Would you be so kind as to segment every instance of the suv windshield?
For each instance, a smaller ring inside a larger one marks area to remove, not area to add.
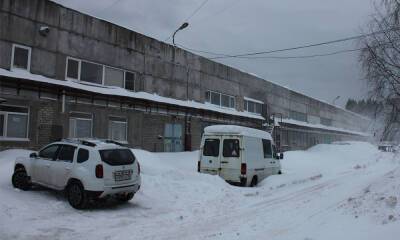
[[[107,150],[99,150],[101,157],[102,161],[110,165],[115,166],[122,165],[126,165],[134,163],[135,159],[135,158],[131,150],[127,149],[109,149]]]

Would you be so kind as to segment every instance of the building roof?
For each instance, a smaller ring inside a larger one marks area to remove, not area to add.
[[[238,111],[235,109],[223,108],[207,103],[202,103],[190,100],[179,100],[145,92],[133,92],[119,87],[107,86],[68,80],[59,80],[50,78],[40,75],[33,74],[22,70],[16,70],[10,71],[0,68],[0,76],[4,76],[8,77],[28,80],[36,82],[47,83],[91,92],[106,95],[126,97],[145,100],[179,106],[211,111],[231,115],[261,120],[265,120],[264,117],[246,112]]]

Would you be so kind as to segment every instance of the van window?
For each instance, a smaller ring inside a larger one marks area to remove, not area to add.
[[[264,158],[272,158],[271,142],[270,140],[262,139],[263,148]]]
[[[225,139],[223,143],[223,157],[238,157],[240,156],[240,152],[239,141],[238,139]]]
[[[206,156],[218,157],[219,155],[220,140],[218,139],[206,139],[204,144],[203,155]]]

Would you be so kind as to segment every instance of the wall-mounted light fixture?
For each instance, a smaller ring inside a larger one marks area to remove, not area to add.
[[[41,26],[39,30],[40,35],[41,35],[45,37],[49,34],[50,30],[51,29],[47,26]]]

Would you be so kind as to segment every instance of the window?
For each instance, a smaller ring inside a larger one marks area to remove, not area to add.
[[[77,160],[78,163],[82,163],[88,160],[89,158],[89,151],[85,149],[80,148],[78,151]]]
[[[57,151],[58,151],[59,147],[59,145],[52,145],[45,148],[39,152],[39,157],[43,159],[55,160]]]
[[[305,113],[300,112],[296,111],[290,111],[289,116],[292,119],[300,121],[307,122],[308,118],[307,120],[307,114]]]
[[[109,122],[109,138],[116,141],[126,142],[127,140],[127,123],[126,119],[122,118],[110,117]]]
[[[132,91],[135,91],[136,90],[135,81],[135,74],[131,72],[125,72],[125,89]]]
[[[220,140],[218,139],[206,139],[204,145],[203,151],[203,155],[206,156],[218,157],[219,155]]]
[[[235,108],[235,98],[232,96],[211,91],[206,91],[205,98],[206,102],[223,107],[230,108]]]
[[[263,114],[262,113],[262,107],[263,103],[250,100],[245,98],[244,103],[244,109],[245,111],[259,115]]]
[[[66,79],[70,79],[94,83],[109,86],[114,86],[124,88],[124,87],[128,90],[135,91],[135,74],[124,70],[100,64],[82,60],[69,57],[67,57],[66,70]]]
[[[79,64],[80,62],[74,59],[68,58],[67,61],[67,78],[75,79],[79,79]]]
[[[25,70],[30,71],[31,52],[31,48],[29,47],[13,44],[12,55],[12,63],[11,68],[14,69],[21,69]]]
[[[272,157],[271,141],[270,140],[262,139],[263,148],[264,158],[272,158]]]
[[[135,160],[135,158],[133,154],[130,149],[113,149],[109,150],[99,150],[102,161],[112,166],[116,166],[123,165],[133,164]]]
[[[61,149],[59,150],[58,157],[57,159],[61,161],[70,162],[72,163],[76,147],[68,145],[62,145]]]
[[[320,118],[321,124],[328,126],[332,126],[332,119],[324,118],[322,117]]]
[[[223,142],[223,156],[226,157],[233,157],[235,158],[240,157],[240,151],[239,140],[237,139],[225,139]]]
[[[12,106],[8,106],[0,105],[0,138],[7,139],[26,139],[28,134],[28,117],[29,113],[28,108]]]
[[[81,61],[81,65],[80,80],[83,81],[100,84],[102,84],[103,74],[103,66],[99,64],[92,63],[84,61]]]
[[[124,86],[124,71],[115,68],[105,67],[104,85],[111,86],[115,86],[123,88]]]
[[[75,114],[78,116],[71,116],[69,122],[70,126],[69,127],[69,136],[72,138],[88,138],[92,137],[92,119],[91,115],[85,114]]]

